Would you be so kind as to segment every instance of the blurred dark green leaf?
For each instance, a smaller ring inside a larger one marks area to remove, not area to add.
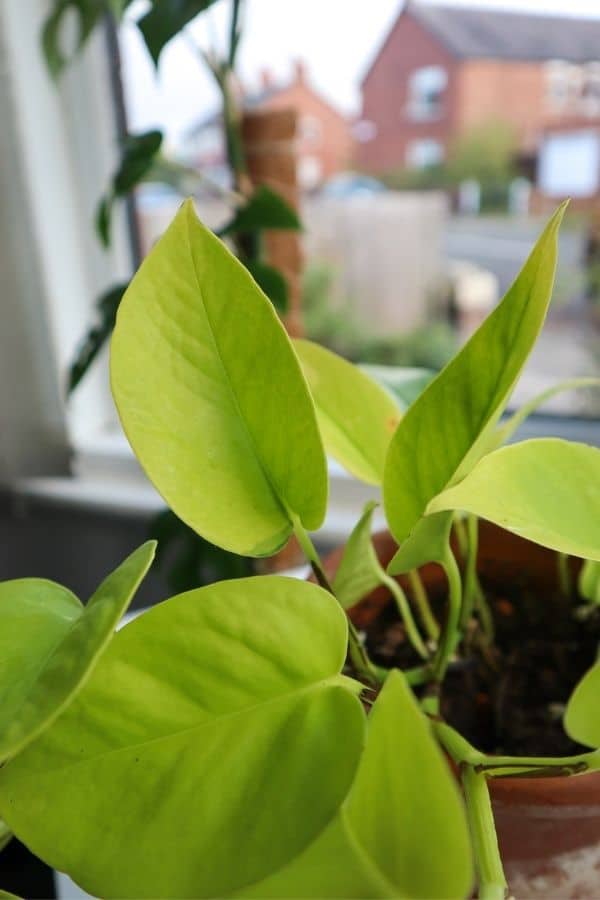
[[[280,271],[270,265],[257,260],[247,261],[245,259],[244,264],[257,283],[272,302],[274,307],[279,313],[283,313],[287,312],[288,306],[288,286],[285,278]]]
[[[233,218],[219,233],[220,238],[232,234],[266,229],[271,230],[301,230],[301,224],[297,213],[278,193],[265,186],[259,186],[245,205],[238,209]]]
[[[144,16],[137,23],[153,61],[157,64],[161,51],[171,39],[200,13],[213,4],[216,0],[153,0],[152,9]]]
[[[68,392],[71,393],[75,389],[110,336],[114,327],[117,309],[121,299],[129,283],[122,283],[111,288],[99,298],[96,305],[100,314],[99,322],[92,327],[85,337],[69,370]]]
[[[108,7],[106,0],[54,0],[51,11],[43,25],[41,38],[44,55],[52,77],[57,78],[65,67],[72,59],[64,54],[61,45],[61,33],[65,16],[70,12],[74,12],[78,18],[78,34],[73,56],[81,50],[98,22],[107,11]]]
[[[239,556],[219,548],[202,538],[182,521],[171,510],[164,510],[155,517],[150,526],[149,537],[158,541],[156,561],[159,566],[165,568],[168,588],[177,594],[217,581],[249,576],[255,573],[253,561],[246,557]]]
[[[103,245],[108,248],[111,238],[111,219],[114,200],[128,194],[136,185],[140,183],[152,168],[162,143],[163,134],[156,129],[136,135],[128,135],[123,142],[121,160],[118,168],[112,178],[110,188],[100,201],[97,209],[95,222],[97,231]]]

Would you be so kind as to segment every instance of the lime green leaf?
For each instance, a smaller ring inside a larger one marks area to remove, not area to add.
[[[598,662],[586,673],[575,688],[569,700],[565,714],[564,723],[566,732],[575,741],[594,748],[600,748],[600,662]]]
[[[363,514],[353,530],[346,544],[343,555],[332,585],[336,596],[343,609],[348,609],[369,593],[381,583],[381,568],[372,543],[371,534],[373,510],[377,507],[377,502],[368,502],[365,507]]]
[[[200,13],[212,5],[216,0],[153,0],[151,9],[137,23],[143,36],[150,54],[156,65],[163,49],[170,40],[175,36]]]
[[[571,390],[600,386],[600,378],[590,377],[582,377],[565,380],[547,389],[534,397],[513,414],[494,434],[489,449],[495,449],[508,441],[528,417],[540,406],[556,395]]]
[[[511,393],[543,323],[550,299],[556,263],[557,231],[565,209],[564,204],[551,219],[515,282],[502,301],[457,355],[411,406],[402,420],[390,445],[384,474],[384,506],[390,528],[399,545],[407,538],[434,497],[469,471],[482,453]]]
[[[0,852],[4,849],[12,839],[13,835],[7,825],[0,819]]]
[[[311,397],[292,346],[272,306],[245,269],[215,236],[199,223],[188,201],[143,263],[120,304],[111,355],[112,388],[123,426],[136,455],[153,483],[177,515],[210,542],[243,555],[258,556],[272,554],[284,544],[291,532],[291,516],[296,514],[306,529],[317,530],[324,518],[327,493],[326,462]]]
[[[585,599],[594,604],[600,605],[600,562],[589,560],[585,560],[580,572],[578,582],[578,590],[580,595]]]
[[[370,716],[367,746],[350,793],[335,821],[300,857],[262,883],[243,893],[244,897],[271,898],[430,898],[434,897],[461,898],[468,896],[473,877],[469,835],[465,812],[456,782],[430,731],[428,724],[400,673],[396,671],[390,674]]]
[[[385,459],[390,440],[401,416],[398,406],[385,390],[359,369],[329,350],[307,340],[294,340],[294,346],[299,357],[316,405],[318,421],[327,451],[353,475],[370,484],[381,484]]]
[[[453,517],[452,512],[442,512],[433,515],[429,515],[419,520],[410,536],[400,547],[388,565],[388,573],[395,575],[402,574],[418,568],[429,562],[435,562],[442,563],[446,556]]]
[[[81,689],[112,637],[114,630],[153,559],[155,542],[148,542],[133,553],[110,575],[105,579],[84,608],[74,595],[58,585],[39,579],[26,579],[0,583],[0,762],[19,752],[50,725]]]
[[[0,889],[0,900],[22,900],[18,896]]]
[[[74,878],[87,891],[97,897],[223,897],[265,877],[303,851],[335,815],[352,782],[364,743],[365,717],[353,682],[340,674],[347,650],[347,618],[333,597],[319,587],[293,579],[273,576],[224,582],[186,593],[151,609],[118,632],[80,696],[39,740],[0,770],[0,813],[18,837],[50,864]]]
[[[239,208],[236,212],[233,219],[219,232],[219,236],[223,237],[230,234],[263,230],[299,230],[301,225],[297,212],[287,203],[283,197],[269,187],[262,185],[257,188],[245,205]]]
[[[367,364],[360,364],[360,369],[388,390],[400,406],[403,412],[414,402],[436,375],[434,370],[416,367],[407,367]]]
[[[600,450],[584,444],[549,438],[531,440],[501,448],[483,458],[463,481],[439,495],[428,506],[427,513],[458,509],[478,515],[530,540],[563,553],[587,559],[600,560]]]

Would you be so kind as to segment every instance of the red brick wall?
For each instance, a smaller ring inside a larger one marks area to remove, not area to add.
[[[446,148],[454,129],[456,98],[456,76],[459,65],[457,60],[407,11],[400,16],[380,51],[363,84],[362,118],[374,123],[378,131],[373,140],[356,145],[356,162],[362,168],[379,173],[401,168],[405,165],[407,145],[414,140],[430,138],[440,141]],[[442,65],[448,73],[448,83],[440,116],[434,120],[413,121],[407,110],[409,76],[418,68],[430,65]]]
[[[544,124],[548,119],[548,109],[546,101],[546,81],[544,64],[537,63],[487,60],[466,60],[461,65],[457,75],[456,133],[467,132],[477,125],[491,121],[504,121],[513,125],[519,144],[523,150],[535,152],[539,136]]]
[[[298,114],[299,126],[298,147],[299,159],[314,158],[318,160],[321,170],[321,180],[328,178],[338,172],[348,168],[352,160],[354,142],[349,121],[323,99],[313,90],[300,69],[294,82],[288,87],[283,88],[262,104],[261,108],[274,109],[295,108]],[[303,119],[318,121],[318,131],[314,135],[304,134]]]

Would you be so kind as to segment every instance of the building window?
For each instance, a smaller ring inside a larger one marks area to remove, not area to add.
[[[447,70],[439,66],[428,66],[419,69],[412,73],[409,80],[408,101],[408,113],[411,118],[420,120],[436,118],[441,114],[443,105],[443,98],[448,82]]]
[[[432,139],[423,139],[409,142],[406,153],[406,163],[409,168],[415,168],[422,169],[438,165],[444,160],[444,147],[439,141]]]
[[[303,140],[314,144],[320,142],[322,135],[322,125],[318,118],[312,115],[305,115],[300,118],[299,128],[300,138]]]
[[[583,74],[582,97],[582,108],[586,115],[593,116],[597,116],[600,112],[600,62],[593,62],[588,64],[584,67]]]

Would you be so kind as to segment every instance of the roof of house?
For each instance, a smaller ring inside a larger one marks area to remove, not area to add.
[[[460,7],[416,2],[409,0],[405,9],[444,44],[453,54],[462,58],[481,58],[538,61],[558,59],[579,63],[600,59],[600,18],[588,18],[502,11],[475,7]]]

